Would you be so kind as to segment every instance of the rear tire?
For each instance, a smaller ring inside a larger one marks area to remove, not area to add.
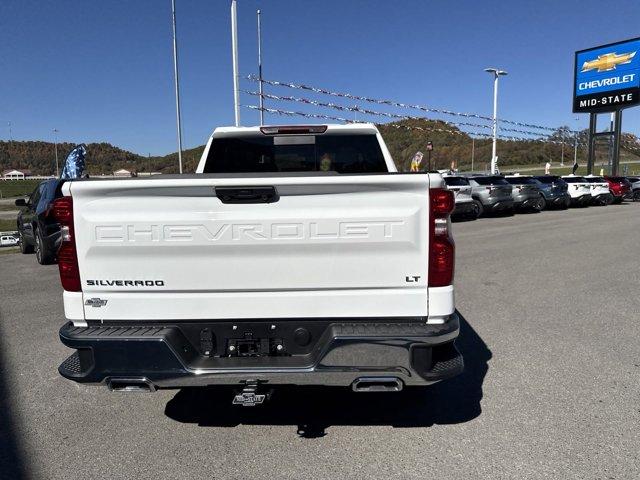
[[[35,238],[36,236],[36,244],[35,248],[36,258],[39,264],[43,265],[47,265],[53,263],[54,255],[46,245],[39,229],[37,228]]]
[[[31,254],[35,251],[33,245],[29,245],[24,238],[22,231],[19,231],[19,242],[20,252],[23,254]]]
[[[476,220],[481,214],[481,208],[482,210],[481,204],[479,207],[475,200],[473,201],[472,202],[472,207],[471,211],[467,214],[467,218],[471,220]]]
[[[541,211],[546,209],[546,200],[544,196],[542,195],[541,195],[537,206],[534,210]]]
[[[571,204],[571,200],[569,199],[565,199],[564,203],[561,205],[561,209],[565,210],[569,209]]]
[[[636,189],[638,190],[634,190],[632,200],[635,202],[640,201],[640,189]]]
[[[475,206],[475,218],[477,218],[483,215],[484,214],[484,210],[483,206],[481,202],[475,199],[474,198],[473,202]]]

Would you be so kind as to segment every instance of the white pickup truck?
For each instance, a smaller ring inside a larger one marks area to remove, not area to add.
[[[460,327],[453,296],[454,249],[448,217],[455,204],[439,173],[398,173],[384,142],[373,124],[232,128],[217,128],[210,138],[195,174],[112,180],[89,179],[67,182],[62,187],[63,196],[54,202],[54,212],[62,227],[62,243],[58,254],[67,323],[59,330],[62,342],[76,351],[58,368],[62,376],[81,383],[105,384],[114,390],[138,391],[222,384],[239,386],[233,403],[252,405],[262,402],[269,387],[282,384],[350,385],[355,391],[399,391],[405,386],[424,385],[461,373],[464,361],[454,345]]]

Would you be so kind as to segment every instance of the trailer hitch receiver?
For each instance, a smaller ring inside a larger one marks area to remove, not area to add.
[[[241,392],[236,394],[233,399],[232,404],[237,405],[241,405],[247,407],[251,407],[262,404],[265,400],[269,398],[270,394],[266,393],[258,393],[259,382],[256,380],[247,380]]]

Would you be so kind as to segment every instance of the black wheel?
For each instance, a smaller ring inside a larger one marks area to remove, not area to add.
[[[540,211],[544,210],[546,207],[546,199],[541,195],[539,199],[539,201],[536,207],[535,206],[535,210]]]
[[[473,202],[475,210],[475,214],[476,214],[475,218],[477,218],[483,215],[484,211],[484,209],[482,203],[478,200],[474,199]]]
[[[605,205],[610,205],[614,202],[614,198],[612,194],[607,194],[606,198],[605,199]]]
[[[35,251],[33,245],[28,244],[25,239],[23,235],[22,231],[19,231],[19,242],[20,252],[23,254],[31,254]]]
[[[479,208],[478,203],[477,205],[475,201],[473,201],[471,210],[467,213],[467,218],[471,220],[477,219],[480,215],[481,204]]]
[[[36,258],[39,264],[44,265],[52,264],[54,256],[47,246],[42,237],[40,230],[36,228],[36,235],[35,233],[36,243],[35,248]]]
[[[623,200],[623,198],[621,195],[620,197],[616,197],[613,199],[613,203],[617,204],[621,204]]]
[[[632,200],[635,202],[640,201],[640,189],[636,189],[635,191],[634,189]]]
[[[569,208],[571,204],[571,200],[568,198],[567,197],[561,206],[561,208],[565,210]]]

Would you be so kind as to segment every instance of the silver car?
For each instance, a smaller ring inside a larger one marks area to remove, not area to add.
[[[489,212],[505,212],[512,213],[514,209],[514,202],[511,195],[512,191],[512,186],[507,182],[503,176],[493,175],[479,175],[467,177],[472,190],[472,198],[478,209],[479,215]]]
[[[633,201],[640,201],[640,177],[634,176],[627,177],[627,179],[631,184],[632,192],[632,197]]]

